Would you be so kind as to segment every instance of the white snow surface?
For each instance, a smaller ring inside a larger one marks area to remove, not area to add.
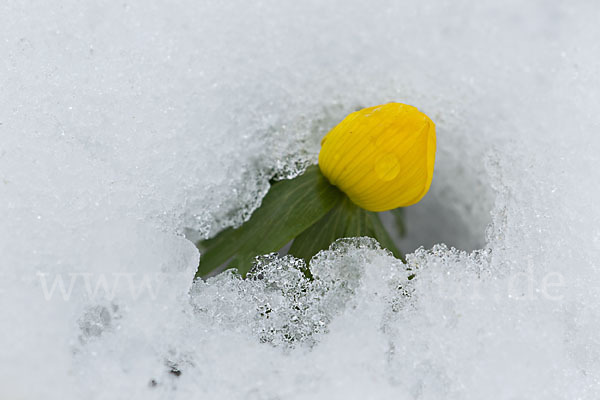
[[[596,399],[600,398],[600,159],[600,3],[592,1],[307,1],[213,2],[191,1],[5,1],[0,4],[0,399]],[[437,122],[438,146],[434,183],[424,202],[407,209],[408,235],[402,242],[412,272],[368,239],[343,240],[311,261],[313,282],[299,274],[300,260],[268,256],[260,261],[260,270],[245,281],[228,272],[206,282],[191,282],[200,258],[193,241],[246,220],[268,189],[270,177],[292,177],[317,158],[320,138],[350,111],[392,100],[415,105]]]

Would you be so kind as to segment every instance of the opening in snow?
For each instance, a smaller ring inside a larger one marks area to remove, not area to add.
[[[404,209],[404,236],[400,236],[393,216],[389,212],[383,213],[382,220],[400,250],[405,254],[413,253],[419,247],[430,248],[437,244],[442,244],[469,252],[483,248],[486,241],[486,228],[490,223],[494,197],[485,165],[487,144],[477,139],[474,127],[466,128],[457,123],[452,115],[436,114],[434,110],[431,116],[435,119],[438,141],[434,177],[428,194],[417,204]],[[288,144],[261,161],[259,166],[253,165],[239,178],[238,183],[233,185],[237,194],[230,205],[222,199],[217,211],[225,214],[208,217],[212,222],[211,236],[229,226],[238,226],[248,219],[268,190],[268,181],[274,170],[276,178],[292,178],[297,174],[288,172],[298,170],[298,166],[316,163],[322,137],[350,112],[363,108],[364,104],[350,101],[351,107],[334,102],[307,118],[289,119],[287,128],[280,132],[273,126],[269,131],[271,136],[282,136],[287,129],[297,133],[298,138],[282,140]],[[194,243],[203,238],[195,229],[187,229],[186,236]],[[280,254],[287,254],[289,245],[280,250]],[[268,148],[272,148],[274,143],[268,141]],[[220,221],[215,226],[214,220]]]

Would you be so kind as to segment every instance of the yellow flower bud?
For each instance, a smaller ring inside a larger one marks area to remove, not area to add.
[[[414,204],[421,200],[429,189],[433,175],[436,145],[435,124],[428,117],[413,106],[397,103],[389,103],[382,105],[363,109],[350,114],[322,139],[319,157],[319,166],[324,176],[334,185],[343,191],[358,206],[371,211],[384,211]]]

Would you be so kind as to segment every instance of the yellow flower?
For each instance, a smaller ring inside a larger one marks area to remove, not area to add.
[[[433,175],[436,145],[435,124],[428,117],[413,106],[397,103],[389,103],[382,105],[363,109],[350,114],[322,139],[319,157],[319,166],[324,176],[334,185],[343,191],[358,206],[371,211],[384,211],[414,204],[421,200],[429,189]]]

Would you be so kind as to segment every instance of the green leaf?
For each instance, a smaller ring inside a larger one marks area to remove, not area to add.
[[[221,232],[214,238],[197,243],[201,253],[200,265],[195,277],[203,277],[229,262],[244,276],[252,266],[252,261],[255,256],[270,253],[278,250],[325,215],[345,197],[343,193],[329,183],[319,170],[318,166],[314,165],[308,168],[304,174],[291,180],[280,181],[274,184],[264,198],[261,205],[253,214],[249,220],[237,229],[229,228]]]
[[[332,242],[340,238],[366,236],[376,239],[383,247],[389,249],[397,258],[402,258],[402,255],[395,245],[382,224],[377,213],[367,211],[357,206],[348,198],[344,197],[342,201],[321,219],[297,237],[292,244],[289,253],[297,257],[302,258],[308,263],[313,256],[322,250],[328,249]]]
[[[395,208],[397,209],[390,210],[390,212],[393,216],[396,224],[396,228],[398,233],[400,237],[404,237],[406,233],[406,228],[404,220],[404,208]]]
[[[373,237],[379,242],[381,246],[391,251],[394,256],[400,259],[405,262],[404,256],[394,243],[393,239],[389,235],[389,234],[381,222],[380,217],[378,213],[370,212],[369,214],[372,225],[374,235]]]
[[[308,263],[313,256],[321,250],[327,249],[333,242],[339,238],[358,235],[362,232],[366,230],[366,218],[362,218],[356,210],[356,207],[346,196],[339,204],[330,211],[321,219],[295,238],[288,252],[296,257],[304,259]]]

